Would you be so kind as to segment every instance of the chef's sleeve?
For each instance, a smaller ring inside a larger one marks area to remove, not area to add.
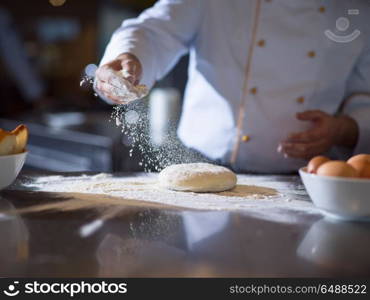
[[[357,122],[359,130],[359,138],[356,146],[355,146],[353,154],[364,153],[370,153],[370,41],[367,47],[359,57],[347,82],[346,99],[343,104],[341,111],[341,113],[350,116]]]
[[[134,54],[140,61],[143,68],[143,75],[141,83],[151,87],[155,81],[161,78],[175,65],[179,58],[187,52],[192,42],[195,38],[202,18],[203,8],[205,1],[193,0],[160,0],[152,7],[146,10],[137,18],[125,20],[122,24],[114,33],[108,45],[102,60],[101,65],[106,63],[114,59],[120,54],[127,52]]]

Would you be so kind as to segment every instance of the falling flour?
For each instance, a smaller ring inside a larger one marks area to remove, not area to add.
[[[210,162],[196,152],[186,148],[176,136],[176,129],[172,128],[171,132],[166,136],[164,143],[160,146],[154,144],[151,139],[150,132],[147,107],[146,103],[144,100],[132,102],[126,105],[122,105],[114,107],[111,118],[127,138],[130,143],[129,155],[132,156],[134,151],[139,153],[140,160],[139,160],[138,164],[143,167],[144,172],[158,172],[170,165],[183,163]]]

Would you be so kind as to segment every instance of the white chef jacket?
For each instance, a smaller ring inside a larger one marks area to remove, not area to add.
[[[337,113],[344,101],[343,112],[356,120],[360,128],[359,140],[353,152],[370,152],[370,2],[359,0],[350,1],[296,0],[162,0],[143,12],[138,18],[126,20],[114,34],[107,48],[101,64],[108,62],[123,52],[130,52],[137,56],[143,65],[143,83],[149,86],[166,74],[184,53],[190,52],[189,77],[186,89],[182,115],[179,126],[178,135],[185,145],[195,149],[212,159],[232,164],[238,171],[275,172],[290,172],[305,164],[303,160],[285,157],[276,151],[279,142],[285,139],[289,133],[308,129],[312,124],[296,120],[295,113],[307,110],[318,109],[331,114]],[[325,33],[326,29],[340,37],[349,35],[357,29],[361,34],[351,42],[343,43],[329,39]],[[339,17],[346,17],[350,25],[348,29],[336,26]],[[332,149],[342,155],[353,154],[339,149]]]

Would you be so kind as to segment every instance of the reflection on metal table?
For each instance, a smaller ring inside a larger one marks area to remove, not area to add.
[[[30,190],[19,188],[21,183],[37,176],[36,173],[22,175],[16,184],[0,193],[0,277],[31,277],[341,277],[370,275],[370,223],[337,222],[323,218],[317,211],[307,213],[303,210],[276,209],[275,214],[281,214],[281,218],[269,218],[246,209],[238,210],[191,209],[143,202],[122,204],[120,211],[107,205],[98,209],[112,214],[110,218],[99,220],[96,208],[80,209],[76,205],[73,209],[36,211],[31,213],[21,213],[36,205],[54,205],[69,198],[67,194]],[[297,176],[274,176],[274,181],[286,184],[292,192],[290,196],[310,204]],[[73,198],[87,199],[93,195],[77,195]],[[133,174],[114,174],[122,178]],[[73,173],[64,176],[77,176]]]

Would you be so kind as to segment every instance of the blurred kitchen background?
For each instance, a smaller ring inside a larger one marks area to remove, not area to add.
[[[140,12],[154,4],[154,0],[36,0],[29,1],[12,0],[0,0],[0,128],[11,130],[22,122],[30,128],[29,153],[25,168],[30,170],[69,171],[139,171],[143,168],[139,164],[142,158],[140,152],[136,149],[130,158],[131,141],[111,119],[113,107],[103,102],[94,95],[91,85],[87,84],[80,86],[81,79],[93,64],[98,64],[113,31],[126,19],[137,16]],[[154,91],[145,99],[133,104],[125,110],[135,109],[148,114],[148,126],[144,126],[151,134],[150,140],[159,147],[165,135],[174,133],[173,126],[178,120],[182,96],[187,77],[187,57],[184,57],[170,74],[155,86]],[[150,102],[155,100],[158,105],[150,107]]]

